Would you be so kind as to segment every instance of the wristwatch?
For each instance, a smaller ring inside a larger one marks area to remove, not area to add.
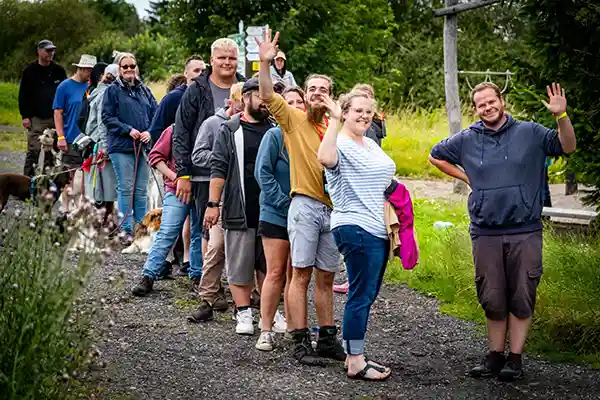
[[[215,207],[219,207],[219,202],[208,201],[206,204],[206,206],[211,208]]]

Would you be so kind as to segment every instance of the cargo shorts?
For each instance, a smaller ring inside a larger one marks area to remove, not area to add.
[[[475,281],[478,300],[485,312],[486,317],[491,320],[505,320],[509,313],[521,319],[532,317],[534,311],[537,289],[543,272],[542,255],[542,230],[534,232],[494,236],[480,235],[472,235],[472,249],[475,268]]]

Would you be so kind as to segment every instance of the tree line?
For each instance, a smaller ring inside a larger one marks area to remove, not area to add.
[[[280,47],[287,54],[289,68],[300,82],[313,71],[334,76],[336,94],[347,90],[357,82],[373,83],[380,106],[387,109],[410,108],[434,109],[444,105],[443,36],[443,18],[433,17],[432,10],[444,7],[443,0],[257,0],[242,2],[234,0],[158,0],[151,2],[148,19],[140,20],[133,6],[122,0],[48,0],[40,2],[24,2],[17,0],[0,0],[0,80],[17,80],[25,63],[35,58],[35,45],[40,38],[51,38],[59,48],[57,58],[66,68],[84,52],[96,55],[100,60],[109,61],[113,50],[132,51],[138,56],[142,77],[147,80],[159,80],[179,71],[186,57],[195,53],[208,59],[212,40],[236,32],[238,23],[242,19],[246,26],[268,24],[271,28],[282,32]],[[516,74],[507,94],[509,102],[520,116],[554,126],[541,103],[546,84],[558,79],[567,90],[570,109],[579,139],[579,150],[569,158],[568,164],[582,183],[600,187],[600,154],[596,151],[600,137],[600,99],[595,92],[600,76],[600,9],[594,0],[505,0],[493,5],[458,14],[458,70],[510,70]],[[470,107],[468,86],[462,75],[459,82],[463,107]],[[600,191],[595,191],[587,198],[595,204],[600,204]],[[494,80],[501,85],[505,82],[501,77]]]

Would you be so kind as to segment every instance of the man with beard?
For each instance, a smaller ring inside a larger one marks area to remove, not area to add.
[[[193,166],[191,156],[199,129],[201,124],[218,110],[224,107],[230,93],[231,86],[238,81],[245,81],[244,77],[236,73],[239,50],[237,44],[233,40],[226,38],[220,38],[213,42],[211,49],[210,66],[190,83],[182,97],[175,119],[175,125],[172,138],[173,142],[172,150],[175,163],[176,177],[176,197],[185,204],[189,203],[193,198],[191,217],[192,226],[196,225],[196,217],[198,225],[202,223],[209,190],[210,169]],[[195,288],[200,284],[202,270],[192,269],[190,265],[189,274]],[[192,241],[201,241],[202,237],[199,232],[192,232]]]
[[[567,106],[564,89],[554,83],[547,90],[550,102],[542,102],[556,118],[559,131],[546,128],[536,123],[519,121],[506,114],[504,100],[498,87],[491,83],[481,83],[472,90],[472,103],[480,120],[466,129],[440,142],[431,150],[430,162],[443,172],[470,185],[472,189],[468,203],[477,295],[487,319],[489,350],[482,364],[469,371],[472,377],[486,377],[495,376],[504,381],[523,378],[522,354],[534,311],[536,292],[543,271],[542,258],[542,226],[541,221],[545,161],[547,156],[557,156],[574,151],[576,147],[575,132],[566,112]],[[510,353],[505,357],[505,345],[508,332],[510,339]]]
[[[211,158],[211,175],[209,200],[205,217],[205,229],[209,229],[218,222],[219,214],[219,202],[223,193],[222,224],[224,230],[225,254],[227,276],[233,299],[237,308],[237,320],[236,333],[246,335],[254,335],[253,316],[251,305],[251,294],[253,289],[256,269],[260,288],[266,272],[266,264],[260,238],[257,234],[259,219],[259,199],[260,189],[254,177],[255,162],[260,143],[266,131],[275,125],[268,120],[268,110],[258,94],[259,84],[257,80],[251,79],[244,83],[242,90],[244,110],[241,114],[237,114],[222,124],[215,138]]]
[[[275,93],[269,67],[278,52],[277,44],[279,32],[272,41],[270,29],[264,36],[259,50],[260,62],[260,96],[282,129],[285,145],[289,154],[291,193],[292,198],[288,213],[288,230],[293,273],[288,296],[290,300],[288,325],[296,345],[292,353],[300,363],[310,365],[325,365],[323,357],[343,361],[347,357],[337,337],[338,330],[333,320],[333,294],[332,289],[335,273],[341,270],[341,258],[330,228],[330,219],[332,204],[327,191],[323,168],[317,159],[317,152],[327,127],[325,99],[332,95],[332,79],[323,75],[312,75],[307,78],[305,91],[308,109],[307,113],[287,104],[281,95]],[[315,305],[320,328],[316,351],[312,348],[307,319],[307,290],[311,279],[313,268],[315,268]]]

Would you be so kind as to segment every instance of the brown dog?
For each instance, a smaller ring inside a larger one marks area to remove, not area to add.
[[[0,213],[3,209],[11,196],[21,201],[31,200],[37,203],[40,197],[45,191],[50,189],[54,184],[56,186],[57,194],[52,204],[58,199],[58,195],[67,184],[69,179],[68,173],[60,173],[51,180],[47,178],[38,178],[35,180],[32,188],[31,178],[25,175],[13,173],[0,173]]]

